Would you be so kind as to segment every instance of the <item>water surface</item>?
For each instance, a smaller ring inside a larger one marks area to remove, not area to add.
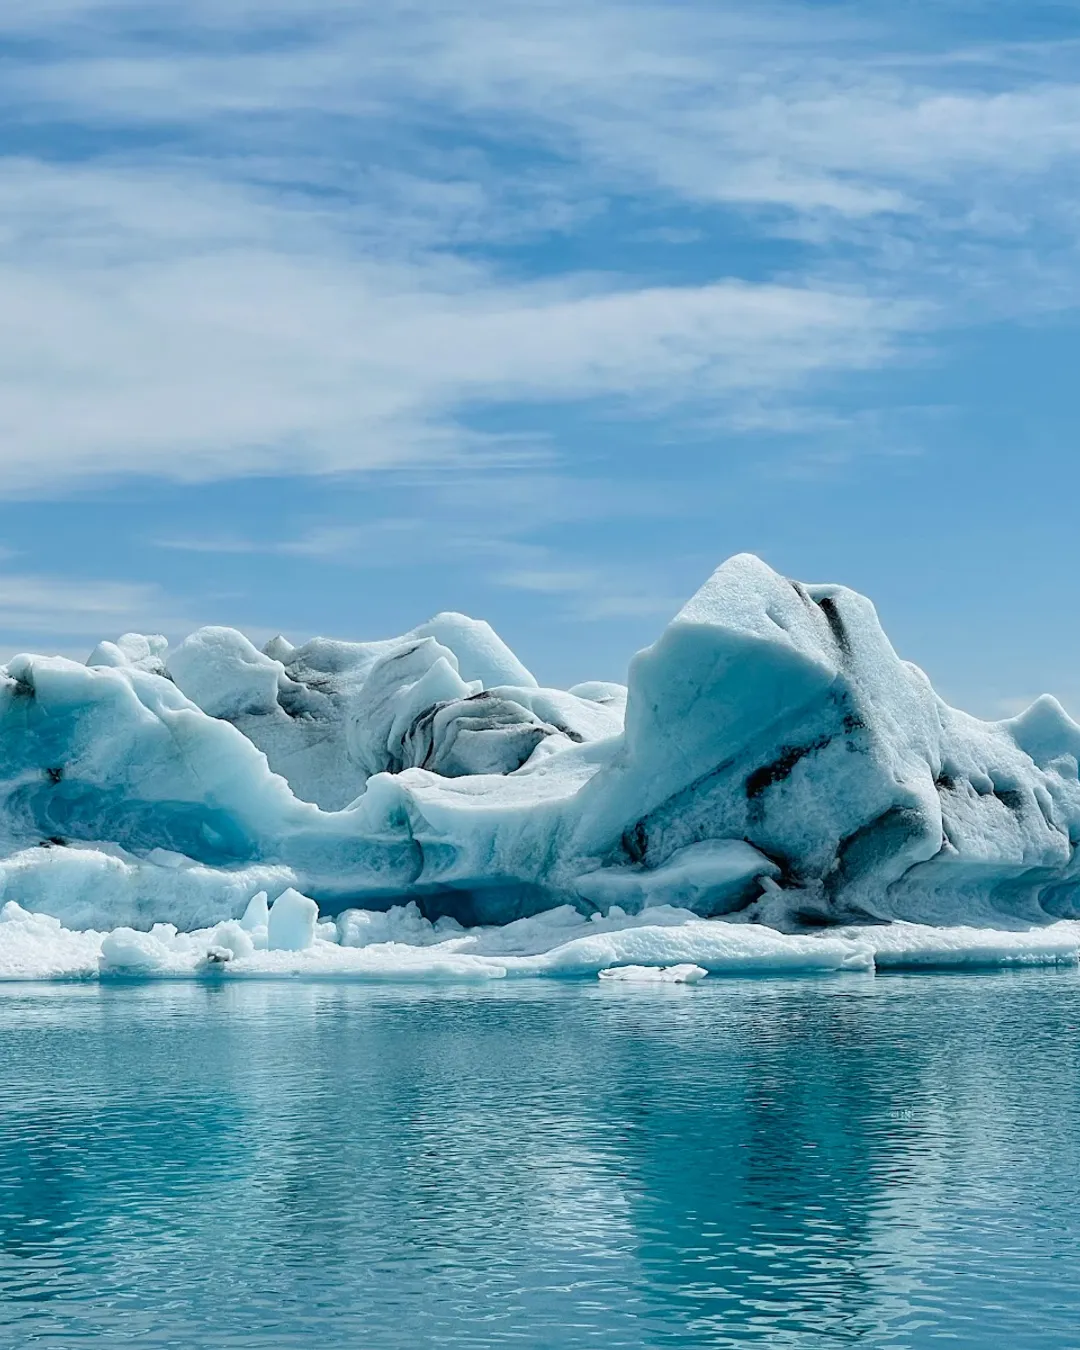
[[[554,983],[446,990],[292,984],[11,986],[0,989],[0,1345],[7,1347],[350,1347],[707,1347],[948,1346],[1075,1347],[1080,1343],[1080,975],[1057,971],[988,975],[710,981],[693,988]]]

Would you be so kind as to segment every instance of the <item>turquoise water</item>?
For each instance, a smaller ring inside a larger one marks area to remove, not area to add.
[[[1076,1347],[1080,1341],[1080,975],[1053,973],[706,982],[695,988],[574,984],[437,991],[294,984],[10,986],[0,991],[0,1345],[7,1347],[350,1347],[724,1347],[931,1346]]]

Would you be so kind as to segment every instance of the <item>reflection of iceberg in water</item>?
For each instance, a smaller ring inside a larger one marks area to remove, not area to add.
[[[923,1344],[910,1329],[964,1338],[981,1304],[995,1302],[998,1344],[1020,1344],[1036,1300],[1046,1344],[1068,1344],[1080,1295],[1080,1248],[1074,1223],[1075,1080],[1062,1066],[1060,1008],[1074,994],[1073,974],[817,983],[769,982],[699,987],[507,986],[470,991],[196,984],[11,991],[0,996],[0,1194],[0,1342],[66,1345],[94,1332],[103,1343],[238,1344],[415,1345],[518,1343],[535,1350],[601,1341],[636,1347],[805,1346],[842,1342]]]
[[[639,1178],[634,1219],[639,1235],[638,1257],[655,1306],[685,1327],[687,1345],[741,1344],[755,1332],[769,1346],[814,1344],[799,1337],[856,1339],[875,1324],[880,1290],[870,1253],[870,1217],[881,1196],[871,1182],[881,1104],[872,1087],[878,1076],[864,1021],[873,1018],[872,999],[819,997],[820,1016],[805,997],[739,993],[726,997],[723,1017],[701,1000],[680,1006],[660,1032],[649,1010],[631,1004],[613,1011],[623,1036],[609,1023],[608,1033],[624,1043],[627,1107],[636,1117],[630,1166]],[[722,1094],[709,1091],[708,1078],[725,1083]]]

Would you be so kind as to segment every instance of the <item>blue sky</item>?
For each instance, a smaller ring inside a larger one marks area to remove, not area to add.
[[[367,4],[325,0],[40,0],[0,11],[0,648],[85,654],[97,638],[136,628],[179,636],[201,623],[230,623],[254,635],[384,637],[447,607],[489,618],[544,681],[615,677],[719,561],[746,548],[801,579],[841,581],[871,594],[900,653],[921,664],[950,701],[997,716],[1047,688],[1080,713],[1080,641],[1076,617],[1080,296],[1080,5],[939,0],[781,5],[484,0]]]

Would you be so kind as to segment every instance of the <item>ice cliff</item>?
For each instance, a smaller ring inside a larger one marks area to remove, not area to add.
[[[373,643],[272,641],[262,652],[231,628],[202,628],[171,651],[162,638],[129,634],[98,646],[85,666],[58,657],[18,656],[1,671],[0,898],[78,929],[148,928],[157,921],[186,930],[240,919],[257,893],[309,896],[325,917],[415,903],[423,919],[505,924],[545,911],[631,915],[658,907],[793,930],[885,920],[1014,928],[1080,916],[1080,729],[1049,696],[1010,721],[985,722],[946,706],[920,670],[896,656],[868,599],[840,586],[792,583],[749,554],[724,563],[629,669],[627,686],[589,682],[566,691],[542,688],[486,623],[444,613],[402,637]]]

